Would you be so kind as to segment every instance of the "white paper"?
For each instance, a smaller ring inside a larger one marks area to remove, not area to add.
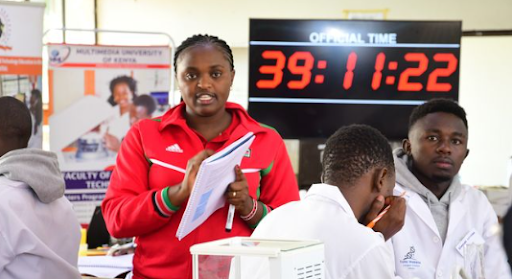
[[[78,269],[81,274],[85,274],[92,275],[98,277],[104,277],[113,278],[121,274],[132,270],[133,266],[132,262],[134,254],[127,254],[129,255],[115,256],[116,257],[108,256],[99,256],[79,257],[78,262]]]
[[[234,182],[236,177],[234,169],[236,165],[239,165],[243,157],[255,138],[251,131],[244,136],[227,147],[206,159],[202,163],[198,172],[194,186],[176,235],[179,241],[200,225],[218,209],[224,206],[225,202],[224,194],[230,183]]]

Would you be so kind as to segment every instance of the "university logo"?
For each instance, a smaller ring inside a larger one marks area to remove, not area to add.
[[[165,150],[169,152],[178,153],[183,153],[183,151],[177,143],[174,144],[169,146],[165,149]]]
[[[3,50],[8,51],[12,50],[12,47],[8,45],[11,35],[12,30],[12,26],[10,18],[8,13],[2,8],[0,8],[0,49]]]
[[[416,260],[414,259],[415,249],[413,245],[412,247],[411,245],[410,250],[404,257],[403,260]]]
[[[407,252],[404,256],[402,260],[400,260],[400,264],[405,268],[409,269],[410,270],[414,270],[421,267],[421,261],[417,260],[415,256],[416,251],[414,246],[411,246],[409,252]]]
[[[69,56],[71,52],[71,49],[67,46],[60,46],[62,47],[54,48],[50,51],[49,56],[50,65],[55,66],[61,64],[66,61]]]

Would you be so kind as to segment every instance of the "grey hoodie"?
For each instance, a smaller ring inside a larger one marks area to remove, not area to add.
[[[428,206],[432,214],[440,235],[444,243],[449,222],[449,204],[461,193],[461,185],[458,177],[456,176],[447,190],[440,200],[414,176],[410,169],[411,169],[412,161],[402,148],[398,148],[393,151],[396,171],[396,182],[407,190],[417,193],[425,202]]]
[[[34,191],[40,201],[44,203],[51,203],[64,195],[65,187],[65,182],[60,171],[56,155],[51,152],[35,149],[18,149],[9,152],[0,157],[0,174],[11,180],[25,182]]]

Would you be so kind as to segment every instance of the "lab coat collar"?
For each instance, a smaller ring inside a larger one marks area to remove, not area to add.
[[[423,200],[420,195],[412,191],[407,191],[404,197],[408,206],[417,216],[420,219],[440,238],[439,231],[436,224],[431,212],[427,204]],[[405,190],[403,186],[397,183],[394,189],[394,196],[400,196]]]
[[[354,213],[348,202],[338,187],[331,185],[323,183],[313,184],[308,191],[305,197],[307,199],[312,197],[319,196],[325,199],[327,199],[339,205],[349,216],[354,218],[357,222],[357,219]]]
[[[407,203],[414,213],[435,233],[439,236],[439,232],[434,220],[431,212],[427,205],[423,200],[418,194],[414,192],[408,191],[404,197]],[[464,200],[466,197],[468,189],[467,190],[468,186],[460,185],[460,192],[455,199],[451,201],[449,208],[449,218],[447,234],[448,235],[454,230],[467,211],[464,204]],[[405,190],[403,186],[396,184],[394,190],[394,195],[401,195]]]
[[[465,214],[467,214],[468,209],[467,208],[467,203],[464,203],[464,199],[466,198],[468,190],[468,185],[460,185],[460,192],[455,200],[450,203],[449,210],[449,220],[447,232],[447,235],[451,234],[454,231],[458,224],[463,218]]]

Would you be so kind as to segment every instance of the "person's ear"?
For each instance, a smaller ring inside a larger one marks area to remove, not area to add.
[[[234,69],[231,71],[231,85],[229,86],[232,86],[234,80],[235,74],[236,73]]]
[[[402,142],[402,147],[404,151],[407,155],[411,155],[411,144],[409,139],[404,139]]]
[[[468,148],[465,156],[464,158],[465,160],[468,156],[470,152],[470,151]]]
[[[378,168],[380,169],[375,169],[373,174],[372,181],[372,190],[378,193],[381,193],[384,187],[386,178],[387,178],[388,172],[389,171],[385,168]]]

